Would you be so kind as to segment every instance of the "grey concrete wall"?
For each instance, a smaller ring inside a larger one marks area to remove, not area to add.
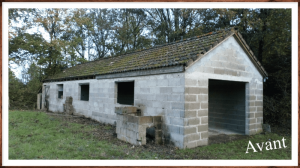
[[[208,95],[209,93],[208,120],[209,128],[218,129],[220,128],[233,131],[238,133],[245,134],[245,82],[237,82],[218,80],[209,80],[209,90]]]
[[[245,105],[246,103],[245,112],[245,134],[251,135],[260,132],[262,129],[261,125],[263,117],[263,78],[244,51],[234,38],[231,36],[222,43],[218,45],[211,51],[205,55],[198,61],[196,61],[187,68],[185,72],[185,110],[184,119],[184,148],[190,148],[208,144],[208,108],[209,104],[208,99],[208,80],[211,79],[235,81],[246,82],[245,96]]]
[[[183,148],[183,134],[184,112],[184,73],[174,73],[172,74],[166,74],[146,76],[132,77],[109,79],[95,79],[58,82],[44,83],[44,85],[50,85],[50,105],[49,110],[55,112],[63,112],[63,105],[67,96],[72,96],[73,100],[74,114],[86,116],[101,122],[113,124],[117,120],[115,112],[114,114],[114,109],[117,104],[117,86],[116,82],[127,81],[134,81],[135,86],[134,95],[134,106],[141,108],[143,116],[157,116],[162,115],[164,125],[162,126],[163,132],[163,137],[166,142],[172,142],[177,146]],[[83,83],[89,83],[90,88],[89,101],[80,101],[79,85]],[[57,84],[63,84],[64,93],[62,99],[57,99],[58,89]]]

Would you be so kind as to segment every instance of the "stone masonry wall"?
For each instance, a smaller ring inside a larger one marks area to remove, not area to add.
[[[245,90],[246,94],[245,125],[245,134],[250,135],[260,132],[262,129],[261,125],[263,120],[263,79],[261,75],[252,63],[249,58],[235,39],[231,36],[209,53],[186,69],[185,76],[185,100],[184,139],[184,148],[190,148],[208,144],[208,95],[208,83],[209,79],[213,79],[235,81],[246,82]]]

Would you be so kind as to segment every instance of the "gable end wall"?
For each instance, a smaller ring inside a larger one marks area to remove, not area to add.
[[[245,134],[250,135],[258,133],[262,131],[263,113],[263,78],[242,48],[235,39],[235,38],[231,36],[222,43],[205,55],[199,60],[194,62],[191,66],[186,69],[185,74],[185,103],[184,148],[191,148],[208,144],[208,123],[209,103],[208,101],[209,97],[208,93],[209,79],[245,82],[245,96],[246,94],[245,103],[246,107],[245,112]]]

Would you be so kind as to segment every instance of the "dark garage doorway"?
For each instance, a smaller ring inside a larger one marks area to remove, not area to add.
[[[209,98],[208,121],[209,133],[210,135],[217,134],[245,134],[245,97],[246,91],[245,93],[246,83],[244,82],[239,82],[220,80],[215,80],[209,79]]]

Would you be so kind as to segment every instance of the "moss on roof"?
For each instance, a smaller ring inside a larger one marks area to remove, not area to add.
[[[217,44],[221,42],[225,37],[232,33],[231,29],[225,29],[215,32],[211,32],[203,35],[194,37],[181,41],[174,42],[158,46],[140,51],[134,52],[119,56],[111,57],[106,57],[99,60],[77,65],[73,67],[67,69],[62,72],[50,77],[46,80],[62,79],[66,78],[75,77],[92,76],[112,73],[116,73],[130,71],[134,71],[153,68],[158,68],[168,66],[181,65],[185,65],[190,59],[195,60],[198,58],[199,54],[207,52],[212,46]]]

